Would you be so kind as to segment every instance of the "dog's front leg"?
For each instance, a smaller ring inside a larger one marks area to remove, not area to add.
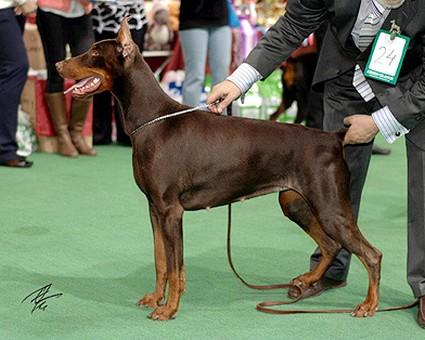
[[[184,287],[181,287],[183,275],[183,244],[182,221],[183,209],[179,204],[166,209],[158,213],[160,229],[164,246],[167,271],[168,289],[168,297],[165,305],[157,307],[149,316],[151,318],[155,320],[168,320],[175,317],[178,309],[181,294]]]
[[[150,217],[153,231],[154,239],[154,253],[155,261],[156,277],[156,281],[155,292],[146,294],[143,298],[139,300],[138,305],[145,307],[156,308],[164,298],[165,290],[167,282],[167,265],[166,261],[163,237],[160,226],[158,214],[150,204]]]

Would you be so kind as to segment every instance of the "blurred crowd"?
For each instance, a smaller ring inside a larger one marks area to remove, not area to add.
[[[22,36],[26,16],[35,14],[38,31],[41,38],[47,70],[47,77],[44,98],[50,119],[56,135],[58,153],[69,158],[81,155],[95,156],[96,152],[83,136],[82,131],[92,100],[72,98],[70,113],[68,113],[64,92],[64,81],[57,72],[55,64],[67,57],[79,55],[88,50],[94,42],[115,37],[122,19],[128,15],[132,38],[142,52],[145,47],[158,50],[169,48],[174,36],[174,31],[179,31],[185,63],[186,78],[184,92],[184,101],[191,105],[198,105],[203,84],[206,58],[207,57],[214,83],[218,83],[228,75],[231,58],[231,32],[229,24],[229,11],[233,11],[229,0],[205,0],[194,6],[191,1],[180,1],[179,27],[169,19],[167,6],[161,1],[148,2],[151,10],[151,21],[149,26],[146,11],[146,3],[142,0],[114,1],[64,0],[0,0],[0,94],[0,165],[23,168],[32,166],[32,162],[17,154],[18,146],[16,141],[17,119],[19,101],[27,76],[29,66]],[[111,144],[114,140],[121,145],[130,145],[130,140],[124,131],[119,107],[114,101],[110,93],[95,94],[93,101],[93,144]]]
[[[22,37],[26,16],[31,15],[35,20],[42,44],[47,72],[45,91],[43,98],[56,138],[56,151],[67,158],[82,155],[95,156],[96,152],[92,145],[105,145],[115,142],[121,145],[132,145],[124,130],[119,106],[108,91],[86,99],[73,98],[69,109],[64,94],[65,84],[55,68],[56,63],[70,56],[75,56],[87,51],[94,42],[115,37],[123,18],[128,17],[133,40],[141,50],[169,50],[177,39],[184,62],[184,78],[181,101],[192,106],[201,105],[206,73],[211,75],[211,85],[217,84],[228,76],[229,72],[237,67],[258,40],[257,31],[252,29],[258,21],[266,25],[268,18],[282,14],[285,1],[223,0],[205,0],[194,3],[188,0],[178,1],[178,10],[172,15],[167,1],[121,0],[90,1],[82,0],[0,0],[0,94],[0,164],[12,167],[31,167],[32,162],[17,154],[18,146],[16,140],[18,105],[28,72],[28,61]],[[315,67],[317,46],[295,55],[282,66],[281,86],[283,90],[280,107],[269,119],[276,119],[290,107],[294,100],[298,103],[297,124],[305,119],[308,126],[321,128],[322,112],[321,96],[310,89],[312,76]],[[83,137],[83,127],[91,107],[93,114],[91,140]],[[257,16],[255,2],[261,10]],[[240,34],[245,31],[245,40]]]

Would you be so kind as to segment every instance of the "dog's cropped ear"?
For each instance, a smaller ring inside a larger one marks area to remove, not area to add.
[[[132,39],[128,23],[128,17],[125,17],[122,21],[121,23],[120,30],[119,29],[117,40],[120,45],[120,50],[124,59],[128,59],[133,55],[134,55],[136,48],[136,46]]]

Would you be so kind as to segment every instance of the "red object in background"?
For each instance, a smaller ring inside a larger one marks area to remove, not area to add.
[[[55,132],[52,124],[47,106],[45,99],[45,94],[46,80],[42,79],[32,76],[27,79],[34,81],[35,99],[35,130],[37,136],[55,136]],[[92,128],[93,114],[92,105],[91,105],[84,125],[83,132],[83,136],[92,136]],[[67,116],[69,122],[72,96],[70,92],[64,97],[66,98]],[[70,80],[65,80],[65,90],[72,86],[75,82]]]
[[[36,16],[35,12],[27,15],[26,16],[26,22],[28,22],[32,24],[36,24]]]

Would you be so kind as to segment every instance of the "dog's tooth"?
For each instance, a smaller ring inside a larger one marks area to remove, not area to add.
[[[206,207],[206,210],[209,212],[211,212],[211,207]]]

